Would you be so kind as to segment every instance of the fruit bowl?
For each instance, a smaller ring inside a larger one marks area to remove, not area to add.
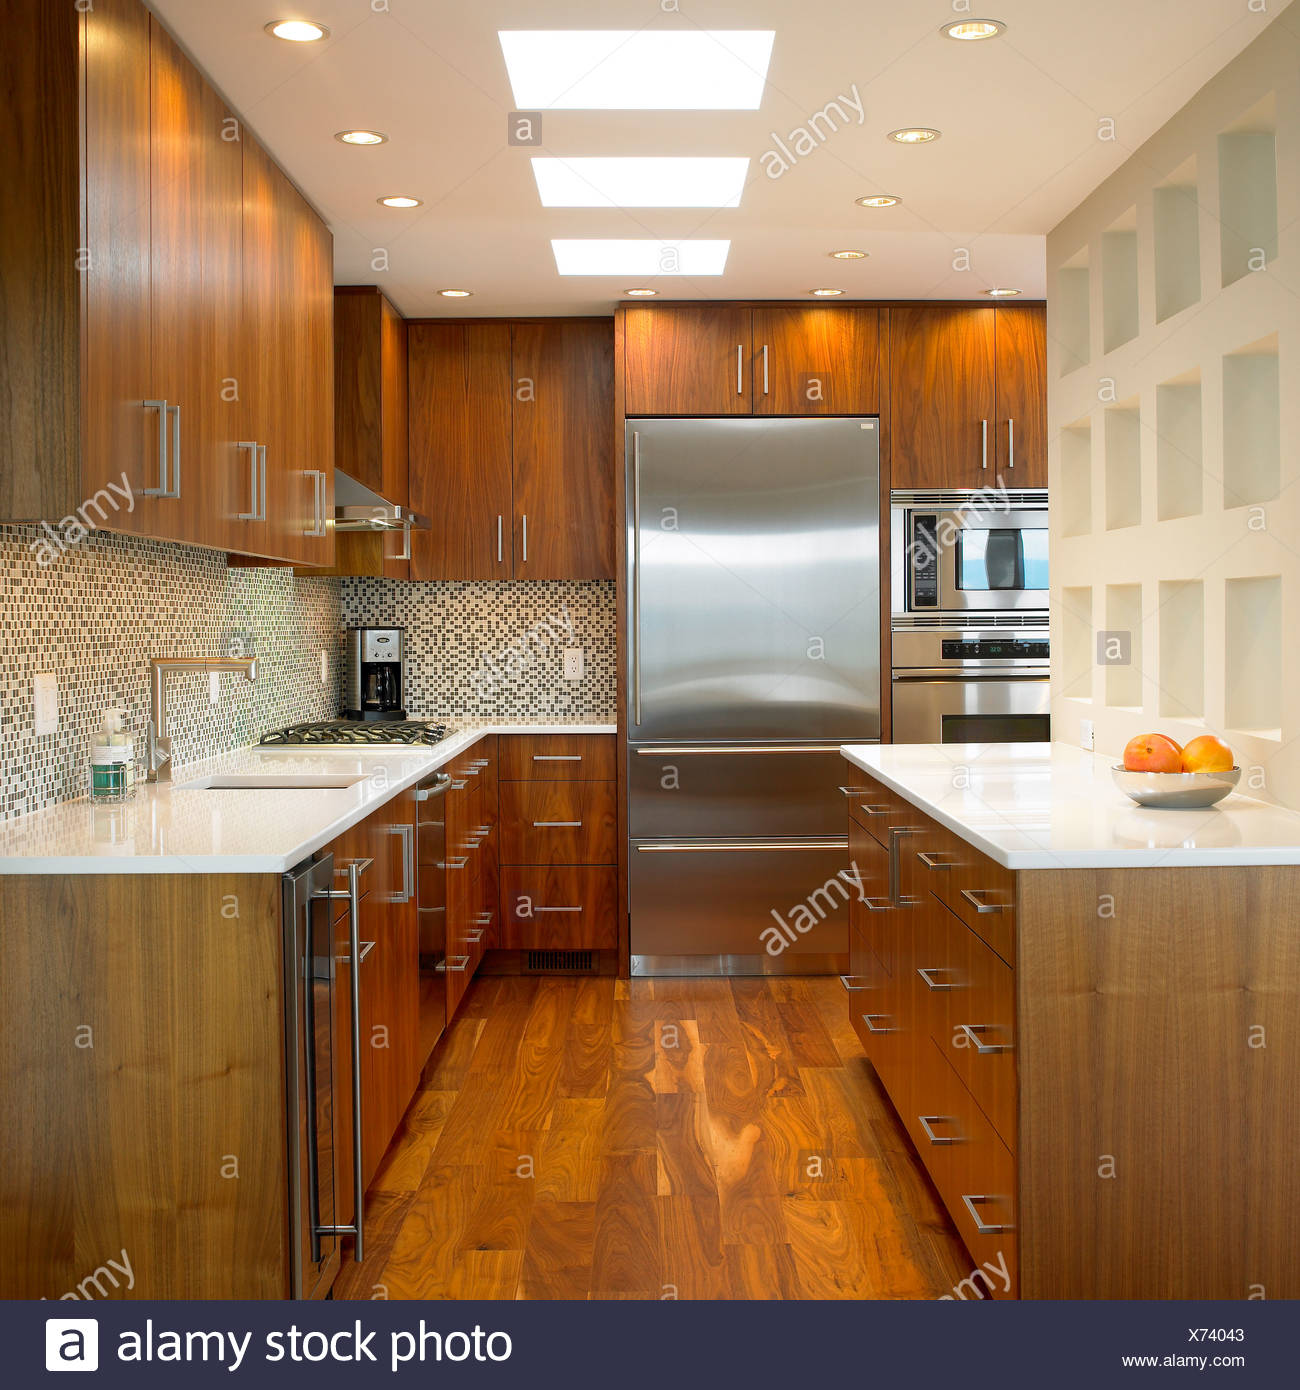
[[[1213,805],[1231,793],[1240,779],[1241,769],[1237,766],[1225,771],[1213,772],[1156,772],[1130,771],[1118,764],[1112,767],[1112,776],[1117,786],[1137,804],[1148,807],[1171,809],[1187,809],[1204,808]]]

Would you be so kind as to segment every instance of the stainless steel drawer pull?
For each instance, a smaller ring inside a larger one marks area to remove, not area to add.
[[[888,805],[878,806],[874,806],[863,803],[858,806],[863,813],[870,817],[879,817],[888,815],[891,809]]]
[[[490,765],[492,759],[486,758],[477,759],[471,760],[468,765],[475,768],[484,768]]]
[[[1014,468],[1015,462],[1014,419],[1009,418],[1007,422],[1008,428],[1008,468]]]
[[[942,871],[951,869],[954,865],[956,859],[940,860],[929,852],[917,851],[917,857],[929,869],[933,871]]]
[[[1012,1050],[1011,1044],[983,1043],[978,1035],[995,1031],[995,1025],[976,1025],[962,1024],[957,1026],[957,1031],[964,1036],[968,1043],[979,1055],[988,1055],[1007,1052]]]
[[[988,466],[988,419],[981,420],[981,445],[982,453],[981,466],[982,470],[987,470]]]
[[[484,935],[484,929],[480,927],[466,929],[465,934],[466,940],[471,944],[476,944],[482,940]]]
[[[415,826],[411,824],[396,824],[384,827],[387,833],[397,836],[401,841],[402,863],[402,886],[387,896],[387,901],[398,903],[410,902],[415,897],[415,849],[414,844]]]
[[[254,441],[240,441],[235,444],[236,450],[249,450],[250,482],[250,511],[237,514],[237,519],[247,521],[259,521],[265,519],[259,506],[260,487],[259,483],[260,463],[260,452],[258,444]]]
[[[574,754],[569,755],[532,755],[532,761],[571,761],[582,762],[582,755]]]
[[[374,941],[360,941],[357,963],[363,963],[378,943]],[[342,954],[334,957],[339,963],[351,963],[351,954]]]
[[[743,393],[743,344],[737,344],[737,354],[736,387],[738,395]]]
[[[168,450],[167,429],[168,407],[166,400],[148,399],[141,402],[144,408],[158,410],[158,453],[159,481],[157,487],[142,489],[145,496],[169,497],[173,496],[168,487]]]
[[[528,559],[528,519],[526,514],[522,514],[522,526],[521,530],[522,542],[522,562],[527,563]]]
[[[861,899],[868,910],[874,912],[887,911],[893,908],[895,905],[891,899],[877,897],[865,896]]]
[[[918,967],[916,972],[931,991],[948,991],[958,988],[957,982],[944,983],[931,978],[934,974],[939,972],[951,974],[955,973],[951,968],[941,967],[932,967],[922,968]]]
[[[863,1014],[861,1016],[869,1032],[873,1034],[879,1034],[892,1033],[898,1031],[895,1027],[878,1026],[872,1021],[877,1019],[886,1020],[891,1016],[883,1015]]]
[[[862,787],[853,787],[840,785],[838,789],[846,798],[852,798],[867,794],[870,789]]]
[[[503,516],[498,513],[496,532],[497,562],[502,564],[504,560],[503,549]]]
[[[962,1194],[962,1200],[979,1234],[983,1235],[998,1234],[1012,1231],[1016,1228],[1009,1224],[993,1224],[985,1223],[981,1218],[977,1209],[977,1204],[987,1204],[1002,1200],[996,1197],[987,1195],[970,1195]]]
[[[452,869],[461,869],[465,867],[468,862],[468,856],[455,856],[457,857],[448,858],[445,862],[447,868]]]
[[[436,971],[441,972],[450,972],[457,973],[467,971],[471,956],[465,955],[451,957],[436,966]]]
[[[969,902],[979,914],[996,913],[1006,911],[1010,905],[1006,903],[985,901],[984,896],[988,890],[978,890],[960,889],[961,896]]]
[[[422,787],[416,790],[416,802],[426,802],[442,795],[451,785],[451,779],[449,775],[444,773],[438,773],[435,777],[435,784],[430,787]]]
[[[768,744],[731,744],[727,745],[658,745],[638,747],[635,751],[640,756],[652,757],[701,755],[706,756],[722,755],[785,754],[803,754],[808,753],[839,754],[839,746],[827,744],[788,744],[784,745]],[[857,794],[863,794],[865,789],[858,789]]]
[[[536,913],[551,913],[580,914],[583,910],[582,906],[537,906],[532,909]]]
[[[863,992],[867,990],[869,986],[851,983],[856,977],[845,975],[840,975],[839,978],[844,989],[848,992]]]
[[[533,828],[581,828],[583,824],[582,820],[572,821],[532,822]]]
[[[764,395],[769,393],[769,376],[768,353],[768,345],[764,344],[762,350],[763,391]]]
[[[927,1139],[932,1145],[941,1146],[954,1145],[965,1141],[961,1134],[954,1134],[950,1136],[941,1136],[935,1133],[932,1126],[937,1124],[956,1125],[955,1119],[949,1116],[935,1115],[927,1116],[921,1115],[917,1118]]]
[[[453,780],[451,786],[453,790],[462,790],[468,785],[468,779],[463,779],[461,780]]]

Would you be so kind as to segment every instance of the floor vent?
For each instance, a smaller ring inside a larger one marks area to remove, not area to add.
[[[525,970],[530,973],[562,972],[569,973],[594,973],[596,969],[596,953],[591,950],[531,950],[526,953]]]

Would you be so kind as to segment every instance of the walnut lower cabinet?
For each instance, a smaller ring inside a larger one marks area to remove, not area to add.
[[[844,978],[853,1026],[972,1258],[992,1296],[1052,1299],[1232,1299],[1300,1297],[1300,1181],[1294,1161],[1295,1076],[1300,1068],[1300,935],[1293,929],[1300,867],[1007,870],[853,765],[847,785],[849,849],[864,884],[851,909],[850,975]]]

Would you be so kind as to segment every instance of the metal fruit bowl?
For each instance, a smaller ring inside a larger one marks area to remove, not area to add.
[[[1112,776],[1117,786],[1137,804],[1148,807],[1171,809],[1190,809],[1210,807],[1234,791],[1241,775],[1240,766],[1221,772],[1181,772],[1173,773],[1129,771],[1120,764],[1112,766]]]

